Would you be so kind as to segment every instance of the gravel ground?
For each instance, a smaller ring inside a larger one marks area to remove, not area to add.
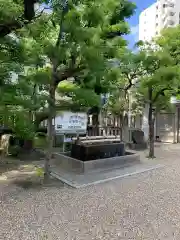
[[[13,240],[42,240],[46,239],[51,240],[76,240],[96,240],[101,239],[108,240],[133,239],[162,240],[166,239],[171,240],[175,239],[180,240],[180,150],[180,145],[166,145],[161,148],[157,148],[157,159],[152,161],[157,161],[165,164],[164,168],[122,179],[81,189],[73,189],[59,183],[53,186],[26,190],[11,184],[2,183],[0,186],[0,195],[1,199],[0,206],[0,239],[4,240],[8,239]]]

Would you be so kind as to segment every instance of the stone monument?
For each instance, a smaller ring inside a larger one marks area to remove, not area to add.
[[[147,149],[147,142],[145,140],[144,136],[144,132],[142,130],[138,129],[134,130],[132,130],[131,134],[132,140],[131,138],[132,142],[133,143],[129,143],[129,148],[131,149],[138,150],[142,150]]]

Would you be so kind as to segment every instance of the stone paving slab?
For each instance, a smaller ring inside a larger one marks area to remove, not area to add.
[[[68,172],[55,166],[53,167],[52,165],[51,170],[51,175],[56,178],[70,186],[76,188],[80,188],[98,184],[113,180],[131,176],[134,175],[142,173],[156,169],[161,168],[165,165],[159,163],[158,165],[156,161],[142,161],[141,163],[137,164],[137,163],[127,167],[122,168],[106,169],[102,169],[101,172],[95,172],[87,174],[88,173],[82,174],[77,174],[72,172]]]

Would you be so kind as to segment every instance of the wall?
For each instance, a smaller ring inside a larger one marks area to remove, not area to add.
[[[146,41],[151,41],[154,36],[155,36],[156,32],[156,14],[157,8],[156,10],[157,2],[150,6],[150,7],[146,9],[140,14],[139,19],[139,40]]]
[[[175,114],[173,113],[163,112],[165,113],[160,112],[162,113],[157,113],[155,118],[154,135],[155,137],[158,136],[162,142],[173,142],[174,140],[174,128],[176,127],[175,124]],[[149,139],[149,129],[148,118],[149,108],[147,103],[146,106],[145,106],[142,118],[142,124],[141,128],[144,133],[145,137],[145,141]]]
[[[159,136],[161,141],[164,142],[173,142],[174,140],[174,128],[175,120],[174,122],[175,114],[173,113],[159,113],[158,115],[157,113],[156,124],[156,135]]]
[[[144,133],[145,140],[146,142],[149,138],[149,129],[148,118],[149,110],[149,106],[150,105],[146,104],[143,112],[142,121],[142,126],[141,128]]]

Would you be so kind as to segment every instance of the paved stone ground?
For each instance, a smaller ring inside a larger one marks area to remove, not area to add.
[[[73,189],[59,183],[49,187],[38,188],[25,190],[16,186],[5,182],[0,184],[0,195],[1,199],[0,206],[0,239],[4,240],[8,239],[15,240],[39,240],[43,239],[54,240],[58,239],[63,240],[96,240],[100,239],[107,240],[122,240],[142,239],[149,240],[180,239],[180,145],[165,145],[162,147],[157,147],[156,151],[157,159],[149,161],[155,161],[166,164],[164,168],[125,178],[120,180],[116,180],[94,186],[81,189]],[[142,157],[146,153],[141,153]]]

